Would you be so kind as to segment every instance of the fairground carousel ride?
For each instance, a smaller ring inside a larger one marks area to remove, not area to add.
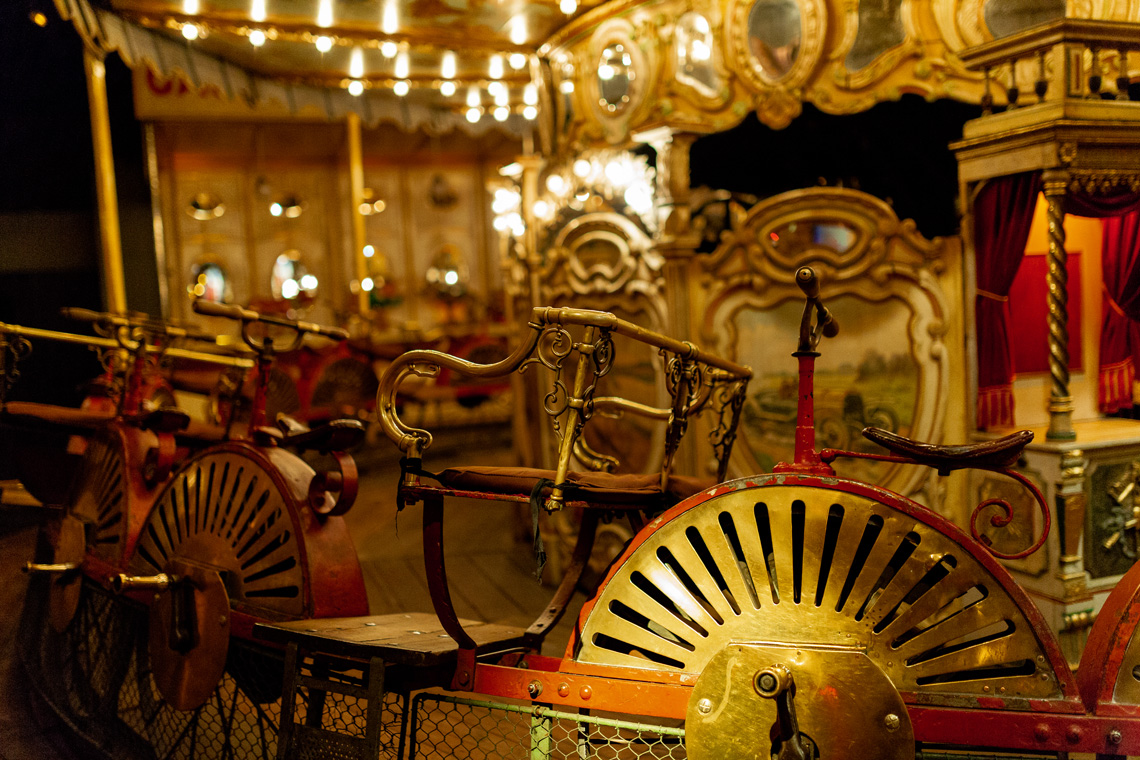
[[[531,317],[521,336],[572,326],[646,344],[623,372],[605,373],[597,354],[574,360],[575,392],[541,390],[533,372],[513,381],[520,400],[564,414],[645,412],[656,424],[573,436],[521,414],[514,428],[519,447],[545,475],[424,485],[419,432],[397,420],[385,424],[406,454],[401,504],[421,500],[430,524],[441,522],[443,491],[490,494],[555,510],[569,489],[570,461],[606,470],[605,443],[636,429],[644,469],[660,469],[651,510],[635,498],[630,533],[561,661],[533,655],[543,630],[474,632],[450,610],[441,546],[426,547],[438,622],[354,619],[271,627],[261,633],[287,650],[239,646],[275,664],[264,673],[226,660],[219,630],[194,633],[200,607],[229,623],[234,570],[202,548],[125,571],[166,594],[149,606],[171,635],[111,663],[89,658],[102,628],[49,650],[70,653],[64,703],[143,716],[125,735],[168,756],[203,755],[205,736],[223,756],[377,751],[454,753],[451,742],[424,738],[478,723],[487,701],[416,696],[400,685],[444,685],[498,699],[494,713],[523,716],[522,738],[482,754],[678,756],[682,753],[796,757],[937,753],[944,744],[1032,753],[1133,752],[1130,655],[1136,578],[1126,573],[1135,536],[1129,480],[1137,437],[1130,422],[1100,424],[1096,382],[1099,315],[1083,319],[1088,357],[1069,375],[1065,203],[1082,192],[1125,212],[1137,187],[1140,110],[1128,99],[1139,15],[1130,3],[1036,4],[1014,2],[843,4],[813,0],[768,0],[491,6],[324,2],[302,9],[261,4],[59,0],[58,7],[84,33],[96,104],[101,56],[112,49],[173,87],[188,119],[207,94],[221,103],[211,118],[344,119],[348,194],[323,282],[353,312],[369,314],[375,287],[366,224],[378,211],[365,183],[362,123],[398,119],[406,127],[483,129],[499,123],[522,137],[522,154],[475,194],[496,233],[506,315]],[[801,187],[747,204],[736,197],[702,207],[690,180],[700,140],[751,118],[782,130],[808,105],[830,114],[854,114],[907,94],[983,106],[958,143],[964,234],[927,238],[882,199],[848,187]],[[1042,328],[1048,349],[1048,408],[1035,413],[1034,380],[1013,384],[1010,363],[983,356],[980,346],[1000,332],[984,313],[1010,296],[1004,268],[1026,244],[979,230],[1036,191],[1044,186],[1047,202],[1046,319],[1015,312],[1018,335]],[[850,345],[818,360],[814,387],[778,362],[780,337],[800,338],[801,264],[818,271]],[[697,434],[680,443],[688,412],[713,396],[687,393],[685,339],[711,347],[720,373],[756,368],[750,389],[720,401],[737,414],[690,421]],[[387,415],[397,383],[435,368],[498,375],[526,359],[513,354],[486,373],[475,365],[413,351],[380,386],[378,414]],[[211,673],[194,706],[150,689],[147,650],[162,643],[177,672]],[[586,404],[590,362],[602,395],[621,378],[652,390],[649,404]],[[723,480],[670,508],[660,497],[673,471]],[[111,310],[124,310],[111,213],[102,213]],[[1042,433],[959,448],[940,446],[1024,421]],[[537,362],[554,371],[566,346],[605,352],[606,340],[558,336]],[[1006,504],[1012,521],[980,519],[966,504]],[[85,618],[110,622],[142,609],[96,593],[115,612]],[[110,148],[99,148],[101,204],[109,206]],[[338,739],[325,730],[324,716],[361,728],[359,736]],[[403,239],[419,229],[412,196],[404,196]],[[160,743],[146,732],[161,714],[178,728]],[[281,216],[305,206],[265,185]],[[1102,574],[1085,563],[1105,551],[1124,555]],[[257,608],[243,620],[311,617]],[[416,717],[445,703],[456,709],[434,724]],[[404,244],[405,262],[426,268],[433,259]],[[319,279],[294,267],[289,293]],[[1027,187],[1005,191],[995,177],[1019,174]],[[570,551],[567,573],[579,572],[587,549]],[[1081,292],[1110,281],[1093,266]],[[1041,610],[994,557],[1010,562]],[[278,707],[275,678],[285,673],[287,698]],[[995,471],[1031,488],[1023,499]],[[89,687],[92,672],[110,674],[109,686]],[[968,463],[983,465],[974,481],[961,472]],[[183,260],[171,278],[185,291]],[[505,721],[479,735],[506,735]],[[212,668],[183,667],[201,655]]]

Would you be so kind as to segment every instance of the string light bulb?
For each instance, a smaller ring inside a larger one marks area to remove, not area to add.
[[[496,121],[505,122],[509,115],[510,111],[508,107],[504,106],[497,106],[493,112],[493,116]]]
[[[350,81],[347,88],[350,95],[357,97],[363,93],[364,89],[363,83],[359,79],[355,79]]]
[[[333,12],[331,0],[320,0],[316,21],[317,27],[326,28],[333,26]]]
[[[491,79],[497,80],[502,78],[504,73],[503,62],[502,56],[498,54],[495,54],[490,57],[488,67],[488,74]]]
[[[315,45],[318,51],[322,53],[327,53],[332,49],[333,41],[331,37],[322,35],[317,37],[315,41]]]
[[[480,89],[476,86],[472,86],[467,89],[466,104],[469,108],[478,108],[481,104]]]
[[[526,17],[522,15],[518,15],[513,18],[511,22],[511,29],[509,35],[511,42],[517,45],[525,44],[528,36],[526,22]]]
[[[521,70],[526,66],[527,58],[523,53],[512,53],[509,57],[508,62],[511,68],[515,70]]]
[[[265,0],[251,0],[250,18],[254,21],[259,22],[264,22],[267,17],[266,4]]]
[[[183,0],[182,5],[183,13],[187,15],[198,15],[200,8],[199,0]]]
[[[493,99],[495,105],[500,107],[509,105],[509,91],[507,87],[503,86],[494,94]]]
[[[454,81],[446,80],[440,84],[440,94],[445,97],[452,97],[456,91],[456,85]]]
[[[397,54],[398,50],[398,46],[396,42],[389,40],[383,42],[380,47],[381,54],[388,59],[394,58]]]
[[[381,25],[382,32],[389,35],[395,34],[398,29],[398,13],[395,0],[387,0],[384,6]]]
[[[409,57],[407,51],[400,51],[396,57],[395,66],[395,77],[398,79],[406,79],[409,75],[410,66],[409,61]]]
[[[465,116],[468,122],[472,123],[476,123],[480,120],[481,112],[479,108],[475,107],[467,109]]]
[[[536,106],[525,106],[522,113],[525,119],[532,121],[536,119],[538,112]]]
[[[249,34],[249,42],[255,47],[261,47],[266,41],[266,36],[263,30],[257,29],[252,29]]]
[[[197,39],[200,35],[200,28],[195,24],[189,23],[183,25],[181,31],[183,37],[188,40],[192,41]]]
[[[361,79],[364,75],[364,70],[363,51],[358,47],[354,47],[351,53],[348,74],[354,79]]]
[[[402,97],[406,96],[410,90],[410,85],[408,81],[401,79],[394,84],[393,91],[397,96]]]
[[[566,15],[571,15],[576,12],[578,5],[576,0],[560,0],[559,9]]]
[[[536,85],[533,83],[529,83],[524,86],[523,95],[523,103],[529,106],[536,106],[538,103],[538,93]]]

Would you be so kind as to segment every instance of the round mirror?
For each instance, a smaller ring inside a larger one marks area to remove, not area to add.
[[[192,276],[192,281],[187,289],[191,296],[212,302],[225,302],[229,300],[229,285],[225,271],[220,265],[211,262],[196,264],[191,268]]]
[[[291,219],[299,217],[303,211],[303,201],[297,196],[293,194],[284,194],[276,198],[270,203],[269,210],[270,214],[275,217],[283,217]]]
[[[772,80],[780,79],[790,71],[798,58],[802,37],[802,18],[800,9],[795,0],[755,0],[749,12],[747,29],[749,52],[764,76]]]
[[[275,300],[292,300],[302,297],[310,298],[314,296],[319,283],[316,276],[308,272],[301,260],[299,251],[292,250],[285,252],[278,256],[273,265],[271,276],[271,291]]]
[[[676,26],[675,37],[678,68],[677,75],[679,80],[699,90],[708,97],[714,95],[719,83],[719,79],[712,65],[713,38],[709,22],[702,14],[695,12],[688,12],[681,17]]]
[[[212,193],[203,192],[195,195],[188,204],[186,210],[187,214],[198,221],[207,221],[221,217],[225,212],[226,208],[222,200]]]
[[[445,298],[458,298],[466,294],[467,276],[467,269],[461,260],[461,256],[456,246],[446,243],[432,260],[426,274],[426,278],[428,283],[438,296]]]
[[[599,59],[597,74],[599,93],[599,105],[608,113],[616,113],[626,107],[630,101],[631,85],[635,77],[632,56],[623,43],[613,43],[604,48]]]

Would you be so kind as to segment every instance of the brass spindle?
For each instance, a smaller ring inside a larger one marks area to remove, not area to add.
[[[1045,55],[1044,49],[1037,52],[1038,76],[1034,86],[1035,93],[1038,97],[1038,102],[1044,102],[1048,89],[1048,82],[1046,78]]]
[[[1063,205],[1067,187],[1067,177],[1057,176],[1045,179],[1045,194],[1048,204],[1047,216],[1049,241],[1047,283],[1048,299],[1049,362],[1052,387],[1048,405],[1050,419],[1046,438],[1053,440],[1071,440],[1076,438],[1071,419],[1074,406],[1069,387],[1069,338],[1067,305],[1068,293],[1067,252],[1065,248],[1064,211]]]
[[[1091,48],[1092,58],[1092,62],[1088,79],[1088,85],[1090,93],[1090,97],[1099,97],[1102,84],[1102,79],[1099,52],[1099,48]]]
[[[1128,63],[1127,56],[1128,52],[1125,48],[1118,51],[1118,69],[1116,81],[1117,92],[1116,97],[1117,100],[1129,100],[1129,87],[1130,81],[1128,73]]]
[[[1019,98],[1020,92],[1017,82],[1016,71],[1016,59],[1010,62],[1009,66],[1010,70],[1009,81],[1009,86],[1007,90],[1008,105],[1011,110],[1016,107]]]

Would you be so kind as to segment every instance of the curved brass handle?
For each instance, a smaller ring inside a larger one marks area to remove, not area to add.
[[[812,352],[817,347],[821,337],[835,338],[839,331],[839,324],[829,310],[824,306],[820,297],[820,285],[818,277],[813,269],[805,266],[797,270],[795,277],[796,283],[805,294],[807,301],[801,322],[798,352]],[[814,309],[816,317],[814,326],[812,322],[812,313]]]

